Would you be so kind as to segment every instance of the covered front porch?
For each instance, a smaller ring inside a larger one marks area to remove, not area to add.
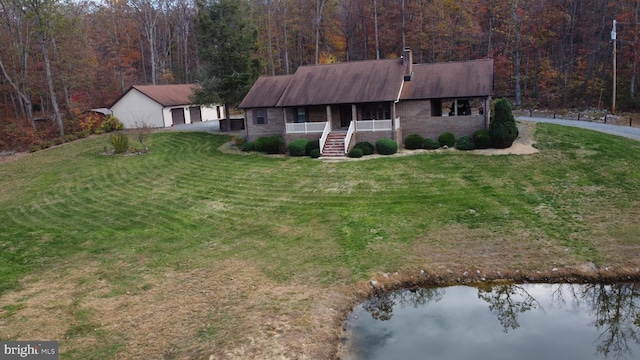
[[[325,154],[325,149],[331,148],[333,152],[340,152],[342,156],[348,153],[360,135],[368,140],[373,137],[382,138],[396,138],[396,132],[400,127],[400,118],[395,116],[395,103],[368,103],[366,104],[336,105],[293,107],[284,109],[285,133],[288,138],[315,138],[319,136],[321,153]]]

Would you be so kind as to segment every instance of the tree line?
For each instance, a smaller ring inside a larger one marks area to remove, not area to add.
[[[495,95],[510,97],[516,106],[535,107],[610,107],[613,86],[612,57],[614,43],[611,38],[612,20],[617,19],[617,105],[620,110],[638,109],[638,60],[640,0],[92,0],[0,0],[0,124],[25,119],[31,126],[42,115],[54,119],[61,134],[66,123],[88,108],[107,106],[133,84],[207,83],[216,72],[211,73],[212,62],[239,61],[231,46],[217,46],[223,40],[206,35],[212,30],[211,7],[230,3],[250,35],[242,39],[253,43],[243,47],[242,56],[251,57],[250,76],[290,74],[303,65],[399,57],[404,46],[412,49],[414,62],[422,63],[492,58],[495,62]],[[228,54],[211,54],[213,48],[225,50]],[[235,16],[222,14],[219,23]]]

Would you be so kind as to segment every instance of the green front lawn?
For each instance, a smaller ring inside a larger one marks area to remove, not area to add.
[[[340,286],[354,286],[385,272],[417,273],[422,269],[432,273],[463,270],[535,272],[592,262],[601,267],[624,268],[640,265],[640,142],[584,130],[539,123],[536,134],[538,154],[484,156],[453,150],[422,155],[330,163],[310,159],[224,153],[217,149],[231,139],[225,136],[202,133],[156,132],[149,137],[150,154],[128,157],[99,155],[107,142],[107,136],[89,138],[0,163],[0,295],[0,319],[8,322],[0,330],[0,339],[20,338],[30,333],[16,324],[34,293],[15,298],[9,295],[28,290],[30,284],[53,277],[78,288],[74,302],[65,305],[74,323],[62,327],[70,340],[60,346],[71,358],[84,358],[97,348],[86,350],[72,339],[85,339],[87,328],[101,328],[100,309],[86,310],[80,305],[99,283],[103,298],[140,294],[162,287],[165,274],[185,274],[203,269],[225,274],[224,263],[247,264],[268,284],[294,289],[302,284],[333,292]],[[234,314],[232,309],[206,314],[213,320],[194,325],[197,340],[165,351],[184,355],[195,348],[198,354],[219,354],[241,345],[242,328],[235,321],[220,322]],[[135,358],[123,343],[131,340],[114,327],[91,334],[100,345],[97,356]],[[280,307],[293,301],[270,299],[263,312],[292,314],[313,309],[313,298],[284,310]],[[214,350],[202,350],[215,343]]]

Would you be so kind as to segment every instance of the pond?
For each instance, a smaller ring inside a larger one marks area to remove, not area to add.
[[[392,292],[375,296],[366,302],[357,306],[346,320],[347,339],[342,351],[343,359],[594,359],[640,359],[640,283],[620,283],[611,285],[599,284],[506,284],[475,287],[465,286],[422,288]]]

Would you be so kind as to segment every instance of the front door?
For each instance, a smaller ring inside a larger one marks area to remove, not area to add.
[[[348,128],[352,119],[352,115],[351,106],[345,105],[344,105],[340,107],[341,127],[342,128]]]

